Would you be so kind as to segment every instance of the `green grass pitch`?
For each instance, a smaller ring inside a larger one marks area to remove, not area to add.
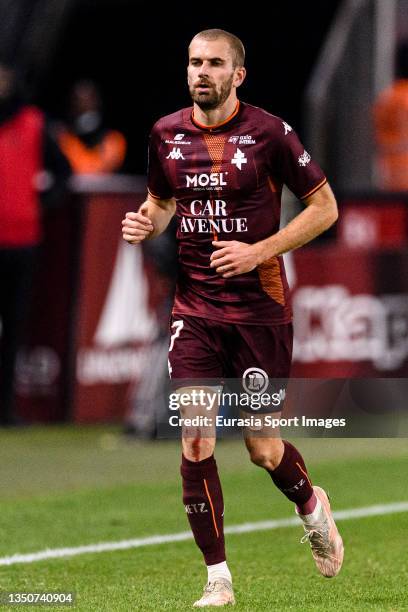
[[[180,450],[175,442],[144,443],[126,440],[117,429],[109,427],[49,427],[0,432],[1,505],[0,510],[0,557],[55,548],[121,540],[189,530],[182,503],[179,470]],[[301,526],[226,536],[229,565],[233,574],[238,610],[259,611],[365,611],[392,612],[408,610],[408,512],[338,522],[345,544],[345,562],[341,573],[336,579],[326,580],[317,573],[308,546],[299,544],[303,532]],[[0,591],[75,591],[77,598],[75,608],[55,607],[48,609],[108,612],[142,610],[190,610],[193,601],[200,596],[207,575],[200,554],[191,540],[121,551],[87,554],[73,557],[0,567]],[[408,500],[408,442],[404,439],[377,440],[300,439],[294,441],[303,453],[314,483],[328,488],[335,510]],[[293,516],[293,507],[274,487],[268,475],[250,463],[242,441],[223,441],[219,443],[216,451],[225,497],[225,525]],[[17,610],[19,606],[2,606],[0,610]],[[46,608],[23,606],[24,610]]]

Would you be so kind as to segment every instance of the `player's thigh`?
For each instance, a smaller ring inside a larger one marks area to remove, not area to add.
[[[207,319],[185,315],[174,315],[170,322],[170,337],[168,358],[170,376],[173,382],[172,387],[178,386],[176,381],[180,381],[180,386],[189,386],[190,381],[205,382],[212,379],[221,379],[223,372],[219,356],[220,348],[217,344],[217,338]]]
[[[238,378],[242,377],[248,369],[252,368],[264,371],[269,378],[285,379],[289,378],[292,358],[293,340],[293,327],[291,323],[280,325],[267,325],[263,326],[241,325],[237,326],[237,331],[239,338],[239,344],[236,351],[231,356],[234,375]]]
[[[243,433],[248,449],[251,454],[273,457],[279,456],[282,448],[279,421],[284,404],[287,380],[289,378],[292,358],[293,332],[292,324],[272,326],[268,325],[260,326],[241,325],[237,326],[237,348],[232,354],[233,385],[245,396],[245,401],[240,402],[240,416],[246,417],[251,416],[257,419],[254,426],[246,427]]]
[[[170,324],[170,337],[168,358],[173,400],[177,399],[182,424],[181,428],[183,452],[186,457],[195,460],[200,460],[212,454],[215,445],[216,429],[216,417],[218,413],[220,386],[215,384],[222,378],[222,369],[217,350],[217,338],[214,334],[214,330],[210,328],[206,319],[184,315],[172,316]]]

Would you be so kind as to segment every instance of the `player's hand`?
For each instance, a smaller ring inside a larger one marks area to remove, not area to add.
[[[227,278],[252,271],[261,262],[256,244],[252,245],[236,241],[213,241],[212,243],[216,250],[212,254],[210,260],[210,267],[215,268],[217,273],[221,275],[223,278]]]
[[[130,212],[126,213],[125,219],[122,220],[122,235],[124,240],[131,244],[138,244],[148,237],[154,231],[154,227],[150,219],[146,216],[147,208],[146,209],[142,206],[138,212]]]

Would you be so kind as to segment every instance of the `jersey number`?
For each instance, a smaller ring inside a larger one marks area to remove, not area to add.
[[[173,334],[171,335],[169,349],[169,353],[172,351],[176,338],[178,338],[182,329],[184,325],[184,321],[182,320],[177,320],[172,323],[171,328],[175,330]],[[170,365],[170,360],[168,360],[168,364],[169,374],[171,377],[172,370],[171,363]]]

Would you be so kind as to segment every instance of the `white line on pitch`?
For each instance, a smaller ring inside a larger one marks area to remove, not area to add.
[[[0,558],[0,566],[22,563],[31,563],[42,560],[75,556],[90,553],[96,553],[136,548],[147,546],[171,543],[193,539],[190,531],[172,534],[156,535],[142,538],[118,541],[55,549],[48,549],[34,553],[20,554]],[[336,520],[346,520],[399,513],[408,511],[408,502],[399,502],[389,504],[334,511],[333,515]],[[296,517],[290,518],[246,523],[224,527],[225,534],[236,534],[275,529],[300,525],[300,520]]]

